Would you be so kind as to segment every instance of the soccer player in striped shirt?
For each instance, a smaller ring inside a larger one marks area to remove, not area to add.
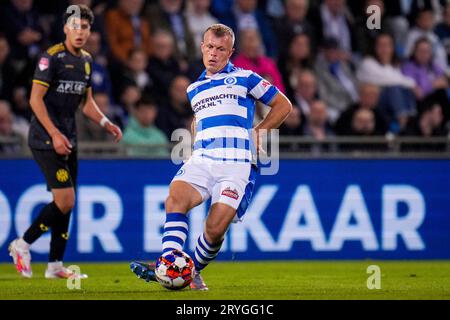
[[[230,28],[222,24],[215,24],[206,29],[201,47],[205,69],[197,81],[188,86],[187,94],[195,115],[193,126],[195,138],[193,154],[177,173],[171,183],[168,197],[165,202],[166,218],[162,243],[163,253],[174,249],[182,250],[188,234],[188,222],[187,213],[193,208],[211,198],[211,205],[203,233],[199,236],[193,258],[195,264],[196,274],[190,286],[195,290],[207,290],[208,288],[199,273],[218,255],[226,232],[232,222],[241,221],[249,204],[254,187],[256,172],[254,151],[259,149],[261,132],[279,127],[291,110],[292,106],[289,100],[275,87],[254,72],[234,67],[230,60],[234,50],[234,33]],[[146,281],[155,280],[154,265],[135,261],[131,263],[131,270]],[[262,122],[252,129],[256,99],[269,106],[271,110]]]

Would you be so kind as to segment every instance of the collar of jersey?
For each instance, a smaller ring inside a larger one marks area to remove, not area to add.
[[[79,56],[75,55],[68,50],[66,46],[65,41],[62,42],[62,43],[64,47],[65,51],[65,52],[74,57],[79,58],[83,56],[82,52]]]
[[[229,73],[233,70],[234,66],[231,62],[228,62],[227,64],[222,70],[214,75],[224,73]],[[198,81],[204,80],[212,77],[207,77],[206,75],[206,71],[205,69],[198,79]]]

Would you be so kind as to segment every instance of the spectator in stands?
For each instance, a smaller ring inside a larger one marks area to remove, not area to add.
[[[171,33],[165,30],[160,29],[155,31],[152,37],[152,41],[154,44],[154,53],[150,58],[148,64],[148,69],[150,77],[154,80],[154,88],[158,88],[158,92],[156,97],[158,105],[162,103],[165,103],[169,96],[169,88],[172,81],[176,76],[182,73],[182,69],[175,56],[175,46],[173,37]]]
[[[416,85],[414,79],[406,76],[401,73],[399,62],[395,54],[393,39],[389,34],[381,34],[376,37],[374,48],[372,54],[363,59],[357,71],[357,77],[360,82],[372,84],[382,87],[380,99],[380,109],[387,118],[391,132],[397,133],[407,124],[409,117],[416,115],[416,104],[414,94],[412,90],[415,90]]]
[[[445,91],[448,87],[449,84],[444,72],[433,60],[433,56],[432,45],[428,38],[419,38],[416,42],[409,60],[403,64],[402,71],[405,75],[415,80],[417,90],[415,91],[417,100],[423,100],[431,94],[443,96],[445,101],[442,102],[448,104],[448,99]],[[436,91],[441,91],[441,94],[440,94]]]
[[[303,135],[304,127],[303,129],[304,121],[304,117],[300,108],[296,106],[293,106],[292,110],[288,116],[280,127],[280,135],[283,136],[301,136]]]
[[[334,135],[332,128],[328,120],[328,107],[323,101],[319,100],[315,100],[310,107],[310,113],[306,117],[306,122],[304,126],[304,135],[312,137],[318,141],[323,141],[327,137]]]
[[[299,107],[293,105],[292,109],[288,116],[280,127],[279,130],[280,137],[299,137],[303,135],[304,129],[305,118],[301,111]],[[297,152],[301,150],[304,151],[308,151],[310,150],[307,146],[306,148],[299,144],[290,142],[291,143],[284,143],[282,138],[279,145],[279,150],[282,152]]]
[[[390,0],[384,1],[385,11],[385,25],[388,25],[394,39],[395,39],[396,51],[399,56],[403,56],[404,49],[406,41],[406,36],[409,30],[409,24],[408,17],[411,11],[411,1],[399,0]]]
[[[352,116],[351,120],[350,127],[347,134],[348,136],[363,137],[373,137],[379,135],[376,129],[376,118],[373,109],[361,108],[355,111]],[[367,151],[371,152],[378,151],[385,151],[387,147],[386,144],[372,143],[356,143],[351,144],[345,143],[341,143],[339,147],[341,151]]]
[[[413,28],[409,30],[407,37],[405,47],[404,57],[408,57],[412,55],[414,47],[414,45],[418,39],[423,37],[428,38],[432,45],[434,58],[436,64],[446,72],[450,72],[450,69],[447,62],[447,55],[443,46],[440,42],[438,37],[433,31],[435,26],[435,22],[432,10],[420,10],[417,14]]]
[[[352,131],[352,122],[357,111],[362,110],[369,110],[373,113],[374,123],[374,128],[372,134],[383,135],[387,132],[387,126],[385,118],[378,108],[380,93],[380,87],[370,84],[360,84],[359,91],[360,100],[358,103],[351,105],[343,112],[341,114],[335,125],[334,131],[339,135],[353,135],[355,131]]]
[[[11,61],[10,50],[9,44],[6,38],[2,35],[0,35],[0,99],[4,99],[9,100],[11,99],[16,75],[16,72]]]
[[[354,19],[346,6],[346,0],[324,0],[317,10],[312,11],[310,20],[314,25],[315,30],[318,32],[316,34],[319,45],[326,38],[332,38],[339,39],[340,46],[344,53],[345,60],[350,60],[352,56],[352,52],[357,50],[355,41],[356,41],[354,34]]]
[[[77,134],[79,141],[114,142],[114,137],[101,127],[97,124],[87,118],[83,113],[79,112],[77,115]],[[112,105],[110,102],[110,98],[107,92],[94,92],[94,98],[101,112],[122,129],[124,128],[124,115],[123,111],[120,107]]]
[[[154,84],[147,71],[148,63],[148,58],[145,52],[141,49],[134,49],[130,51],[129,57],[124,68],[122,72],[121,82],[123,86],[134,85],[138,87],[141,91],[147,94],[154,94]]]
[[[169,100],[166,104],[159,106],[159,112],[156,124],[166,135],[170,139],[173,131],[179,128],[183,128],[190,129],[191,124],[193,117],[192,110],[186,94],[187,89],[190,84],[190,80],[184,76],[180,75],[175,77],[170,85],[169,92]]]
[[[299,73],[297,83],[296,89],[291,100],[295,104],[300,108],[302,114],[307,115],[310,113],[310,106],[318,97],[318,93],[317,80],[316,76],[312,71],[308,70],[304,70]]]
[[[141,98],[142,97],[142,93],[140,89],[136,86],[134,85],[129,85],[125,87],[124,87],[120,95],[120,102],[123,110],[126,115],[130,114],[133,109]]]
[[[5,34],[11,47],[11,52],[13,59],[18,61],[21,65],[20,70],[28,62],[27,60],[35,58],[39,54],[41,46],[45,40],[43,31],[39,23],[38,13],[33,10],[33,0],[10,0],[9,4],[5,6],[1,15],[0,16],[0,23]]]
[[[417,118],[418,119],[411,119],[402,134],[406,136],[431,137],[445,137],[449,134],[448,127],[445,126],[443,114],[441,105],[434,103],[425,106],[421,111]],[[446,147],[446,143],[428,143],[426,144],[403,144],[402,149],[404,151],[444,151]]]
[[[352,118],[351,125],[351,129],[348,135],[355,136],[372,136],[376,135],[375,124],[375,117],[373,111],[369,109],[362,109],[362,108],[355,111]]]
[[[224,15],[231,10],[235,1],[236,0],[212,0],[211,7],[211,11],[214,16],[222,16]]]
[[[239,54],[232,60],[236,67],[240,67],[247,70],[251,70],[261,75],[263,74],[268,75],[273,79],[273,83],[278,89],[284,93],[285,89],[283,84],[281,75],[274,61],[263,53],[263,46],[259,32],[255,29],[247,29],[240,32],[240,47]]]
[[[108,65],[108,61],[106,56],[104,52],[102,52],[101,39],[101,32],[93,31],[87,41],[85,46],[85,50],[91,54],[93,59],[91,64],[92,72],[91,80],[93,92],[106,92],[111,99],[113,97],[112,88],[111,78],[107,69]]]
[[[448,2],[445,8],[443,20],[443,22],[439,23],[436,27],[434,31],[436,35],[437,35],[444,47],[446,51],[447,57],[447,61],[450,62],[450,2]]]
[[[373,110],[367,109],[358,109],[353,115],[351,125],[351,129],[349,133],[350,136],[365,137],[372,137],[377,136],[375,115]],[[385,151],[387,147],[387,144],[371,143],[364,143],[362,144],[341,144],[340,147],[342,151],[367,151],[371,152],[378,151]]]
[[[262,0],[258,1],[258,8],[263,11],[270,21],[273,21],[280,18],[285,14],[284,1],[284,0]]]
[[[151,23],[152,30],[161,29],[168,31],[172,36],[174,40],[175,55],[180,62],[181,63],[186,63],[195,60],[197,49],[195,45],[194,37],[189,27],[188,21],[183,12],[183,0],[159,0],[158,2],[149,6],[146,10],[146,19]]]
[[[439,22],[442,21],[443,14],[444,8],[448,0],[409,0],[410,4],[410,19],[412,23],[419,12],[425,10],[432,12],[434,20]]]
[[[343,57],[343,52],[337,39],[333,38],[326,38],[322,44],[322,51],[316,62],[315,69],[315,73],[317,74],[319,95],[322,100],[329,106],[329,118],[332,123],[336,121],[340,113],[350,104],[358,101],[357,81],[350,66]]]
[[[131,50],[135,48],[142,48],[149,56],[152,52],[152,46],[150,38],[150,28],[146,20],[143,19],[140,15],[144,2],[143,0],[118,0],[118,8],[114,8],[107,11],[105,20],[108,40],[112,55],[118,61],[125,64]]]
[[[364,7],[362,12],[358,14],[355,25],[355,34],[357,45],[357,49],[360,54],[365,55],[369,54],[371,50],[371,47],[375,41],[376,36],[381,33],[387,33],[394,34],[394,30],[392,30],[392,25],[385,15],[385,6],[383,0],[366,0]],[[380,25],[375,28],[367,28],[367,22],[369,18],[374,12],[366,10],[371,6],[375,6],[379,8],[381,17],[380,21]]]
[[[15,123],[15,117],[11,110],[10,106],[8,102],[4,100],[0,100],[0,137],[5,138],[11,138],[13,143],[8,143],[0,144],[0,154],[19,154],[23,151],[22,149],[23,143],[25,136],[21,135],[15,126],[24,124]]]
[[[422,109],[417,119],[418,120],[412,119],[408,124],[408,125],[403,132],[403,134],[411,136],[420,136],[425,137],[440,136],[444,136],[447,134],[447,130],[445,126],[442,110],[442,106],[438,104],[429,104]]]
[[[30,122],[32,114],[31,108],[29,102],[29,96],[26,88],[22,86],[15,86],[13,90],[12,97],[11,101],[14,114],[23,118]]]
[[[211,4],[211,0],[189,0],[186,12],[186,18],[194,40],[195,55],[196,59],[201,58],[201,54],[200,47],[203,40],[203,36],[204,32],[207,28],[213,24],[218,23],[218,20],[212,16],[209,10]]]
[[[241,39],[240,34],[241,31],[250,29],[255,30],[259,30],[262,38],[265,50],[264,54],[270,57],[275,57],[277,53],[276,42],[274,34],[269,22],[265,15],[257,7],[257,0],[236,0],[234,6],[230,8],[224,13],[218,16],[220,22],[232,28],[235,33],[237,40]],[[239,42],[235,46],[240,47]]]
[[[141,98],[134,109],[124,132],[123,138],[121,143],[128,146],[127,151],[128,155],[135,156],[148,156],[167,157],[169,154],[167,147],[165,147],[169,141],[163,132],[155,126],[155,121],[158,111],[154,101],[146,97]]]
[[[286,92],[288,96],[292,97],[294,91],[297,86],[298,73],[305,69],[314,69],[314,60],[309,36],[304,33],[299,33],[294,36],[285,53],[280,55],[278,59],[278,67],[282,76],[283,82],[286,88]]]
[[[311,23],[307,19],[307,15],[309,8],[308,0],[285,0],[285,15],[274,22],[274,30],[276,35],[279,51],[279,56],[287,56],[287,50],[292,42],[292,39],[299,34],[304,34],[308,36],[310,40],[314,39],[315,31]]]

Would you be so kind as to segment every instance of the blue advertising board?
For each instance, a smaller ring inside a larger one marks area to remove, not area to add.
[[[218,259],[227,260],[296,259],[450,259],[450,160],[280,160],[278,174],[258,177],[252,202],[242,222],[231,226]],[[69,241],[65,261],[125,261],[133,259],[153,259],[159,254],[161,247],[162,228],[165,219],[164,204],[170,181],[179,168],[168,160],[80,160],[76,206],[72,216]],[[0,165],[0,262],[9,260],[7,249],[9,242],[24,232],[43,205],[51,200],[51,194],[47,191],[43,176],[33,160],[1,160]],[[189,215],[190,226],[186,247],[188,254],[194,248],[197,236],[201,234],[209,203],[194,208]],[[33,261],[46,261],[50,235],[46,234],[32,245]]]

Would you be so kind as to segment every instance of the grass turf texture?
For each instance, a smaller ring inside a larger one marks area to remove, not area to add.
[[[49,280],[44,278],[45,264],[33,264],[34,277],[30,279],[20,278],[12,264],[0,264],[0,299],[151,299],[178,300],[201,299],[223,299],[228,300],[251,299],[272,300],[285,299],[289,300],[306,299],[450,299],[450,261],[305,261],[283,262],[214,262],[203,273],[204,278],[209,287],[209,292],[193,292],[189,288],[178,291],[170,291],[153,282],[149,283],[137,278],[130,270],[127,263],[105,263],[101,264],[85,263],[78,264],[82,272],[88,274],[89,278],[82,281],[80,290],[68,290],[65,280]],[[369,290],[366,284],[369,276],[366,272],[367,267],[374,264],[381,268],[381,290]]]

